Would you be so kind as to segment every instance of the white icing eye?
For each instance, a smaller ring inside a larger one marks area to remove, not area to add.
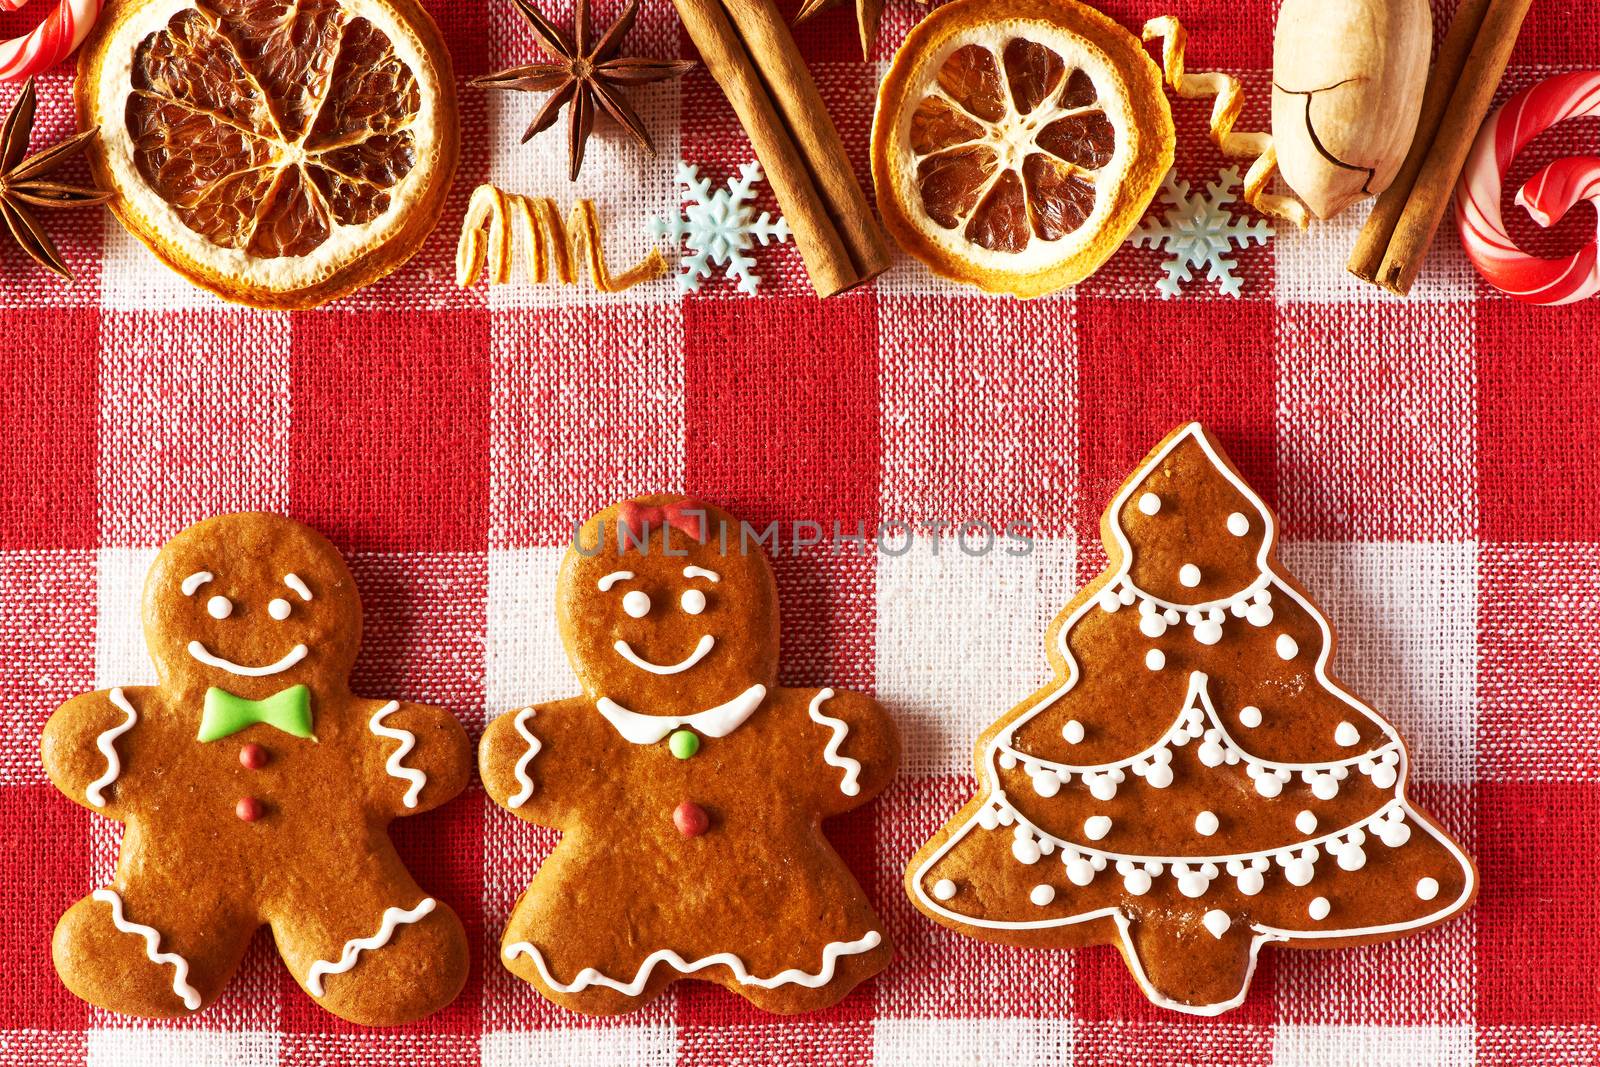
[[[705,610],[707,603],[704,593],[698,589],[689,589],[684,592],[679,600],[683,611],[691,615],[699,615]]]
[[[623,598],[622,605],[624,610],[631,618],[642,618],[650,611],[651,603],[649,596],[640,590],[634,590],[627,593]]]
[[[292,610],[291,604],[287,600],[280,598],[273,598],[268,605],[268,613],[273,619],[281,621],[288,618]]]
[[[233,606],[229,599],[220,595],[215,595],[208,600],[207,607],[208,614],[215,619],[219,620],[228,618],[232,614]]]

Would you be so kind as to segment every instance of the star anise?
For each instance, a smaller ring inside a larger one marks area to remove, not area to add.
[[[876,36],[886,0],[855,0],[856,14],[863,58],[870,59],[873,42]],[[794,25],[799,26],[814,16],[837,5],[842,0],[804,0],[794,19]]]
[[[113,194],[96,189],[43,180],[51,172],[84,149],[97,132],[92,128],[25,159],[34,122],[36,106],[34,83],[30,77],[0,130],[0,214],[17,242],[34,261],[70,281],[71,274],[55,246],[28,209],[33,208],[91,207],[106,203]]]
[[[656,150],[638,114],[619,91],[622,87],[677,78],[695,65],[691,62],[617,57],[616,52],[635,19],[640,0],[631,0],[619,18],[592,47],[588,0],[577,0],[573,40],[556,27],[528,0],[513,0],[546,49],[557,57],[557,62],[519,66],[472,80],[480,88],[553,93],[520,139],[524,143],[553,124],[563,106],[567,108],[569,123],[569,180],[577,179],[598,106],[630,133],[652,155]]]

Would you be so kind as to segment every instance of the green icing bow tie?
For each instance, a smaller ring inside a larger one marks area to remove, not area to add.
[[[205,694],[202,720],[197,739],[203,743],[224,738],[257,723],[263,723],[294,736],[313,740],[309,688],[301,683],[283,690],[263,700],[256,701],[239,697],[219,688],[209,688]]]

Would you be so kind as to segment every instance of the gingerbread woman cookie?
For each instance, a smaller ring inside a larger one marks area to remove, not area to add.
[[[931,918],[969,936],[1015,945],[1056,949],[1113,942],[1152,1002],[1181,1011],[1212,1016],[1243,1002],[1262,945],[1329,948],[1386,940],[1445,921],[1469,905],[1477,886],[1474,867],[1459,845],[1406,797],[1407,753],[1394,728],[1331,676],[1334,634],[1325,617],[1276,558],[1276,520],[1199,424],[1188,424],[1165,438],[1117,493],[1101,520],[1109,567],[1077,595],[1046,633],[1056,679],[996,722],[978,739],[976,765],[981,791],[912,858],[905,882],[913,903]]]
[[[507,713],[491,723],[480,744],[480,772],[490,797],[521,819],[562,830],[562,838],[514,909],[500,945],[504,965],[561,1006],[597,1015],[632,1011],[684,976],[717,983],[768,1011],[790,1013],[827,1007],[888,963],[892,946],[861,888],[820,831],[821,819],[862,806],[884,787],[898,762],[898,737],[893,724],[873,700],[847,691],[779,688],[776,683],[779,625],[774,576],[758,545],[744,554],[739,523],[717,508],[675,497],[648,497],[611,507],[586,522],[561,566],[557,596],[558,625],[583,695]]]
[[[144,632],[161,681],[157,686],[117,688],[76,697],[54,712],[41,741],[42,760],[51,780],[69,798],[126,825],[115,877],[67,911],[54,931],[53,954],[58,973],[73,993],[103,1008],[134,1015],[179,1018],[207,1006],[222,992],[257,927],[266,924],[295,979],[325,1008],[352,1022],[384,1026],[424,1016],[452,1001],[465,981],[470,956],[462,924],[451,908],[417,887],[385,832],[391,819],[435,808],[462,792],[470,772],[471,746],[457,719],[442,709],[352,696],[347,682],[361,639],[361,607],[354,581],[338,551],[318,532],[268,513],[213,517],[183,530],[162,548],[145,584]]]

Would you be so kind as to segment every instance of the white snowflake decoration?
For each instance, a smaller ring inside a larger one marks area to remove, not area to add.
[[[1130,238],[1137,247],[1164,247],[1174,255],[1162,264],[1167,276],[1155,283],[1164,299],[1179,295],[1183,284],[1193,279],[1192,267],[1206,266],[1208,278],[1217,282],[1222,292],[1238,299],[1242,282],[1233,272],[1236,265],[1227,255],[1235,244],[1247,248],[1252,240],[1263,245],[1274,232],[1263,219],[1248,223],[1235,218],[1227,207],[1235,200],[1233,189],[1241,181],[1237,167],[1223,170],[1217,182],[1208,183],[1205,196],[1189,196],[1190,184],[1178,180],[1170,171],[1162,185],[1162,198],[1172,206],[1161,220],[1147,220]]]
[[[763,211],[758,218],[750,205],[754,198],[750,187],[764,176],[758,162],[748,162],[741,167],[740,176],[712,194],[710,181],[700,178],[697,167],[679,162],[677,180],[684,186],[688,199],[681,218],[655,219],[651,228],[656,235],[669,238],[675,247],[682,241],[688,246],[680,261],[686,272],[677,275],[681,291],[698,290],[702,279],[710,277],[712,265],[725,266],[725,276],[738,281],[738,289],[753,296],[761,280],[752,272],[756,262],[749,253],[757,241],[761,246],[791,238],[787,221]]]

